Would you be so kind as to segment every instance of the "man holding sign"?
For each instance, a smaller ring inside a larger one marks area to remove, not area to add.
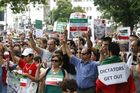
[[[120,49],[118,44],[113,42],[109,44],[108,49],[110,57],[107,58],[101,62],[101,66],[100,65],[98,68],[99,76],[96,82],[96,93],[134,93],[135,89],[135,85],[133,80],[132,75],[129,74],[129,70],[126,64],[123,63],[119,57]],[[100,66],[104,67],[102,70]],[[126,77],[124,81],[124,76]],[[113,66],[108,66],[111,65]],[[120,74],[121,73],[123,74]]]

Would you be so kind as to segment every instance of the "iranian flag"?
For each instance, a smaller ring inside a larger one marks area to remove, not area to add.
[[[22,87],[26,87],[27,83],[27,79],[21,78],[20,81],[20,86]]]

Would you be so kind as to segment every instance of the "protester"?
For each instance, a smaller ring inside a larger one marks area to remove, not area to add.
[[[7,88],[6,79],[6,75],[7,71],[5,66],[3,66],[3,56],[4,48],[2,43],[0,41],[0,93],[7,93]]]
[[[71,79],[75,79],[76,73],[75,66],[72,64],[70,64],[68,55],[67,54],[63,54],[62,50],[57,50],[54,52],[54,54],[58,54],[62,56],[63,62],[62,68],[64,68],[68,73],[69,78]],[[74,51],[73,51],[74,53],[76,52]],[[62,48],[63,48],[63,47],[62,46]]]
[[[100,55],[100,59],[99,60],[101,61],[109,56],[108,51],[108,46],[111,42],[112,40],[113,39],[109,37],[105,37],[103,38],[102,39],[102,45],[99,50]]]
[[[139,52],[140,48],[140,40],[138,39],[139,40],[135,40],[130,43],[130,50],[131,50],[128,54],[127,61],[127,65],[128,63],[129,68],[133,68],[133,65],[134,67],[137,63],[137,53]]]
[[[16,68],[16,66],[12,61],[11,57],[10,52],[5,50],[2,43],[0,45],[0,93],[7,93],[7,84],[6,80],[7,80],[8,71],[11,71]]]
[[[118,84],[106,85],[102,82],[101,83],[100,79],[97,79],[96,84],[96,93],[134,93],[135,91],[135,85],[133,79],[132,74],[130,74],[128,79],[127,82],[122,83]],[[109,44],[108,48],[109,54],[110,56],[102,61],[101,64],[102,65],[117,63],[118,63],[122,62],[120,58],[119,59],[119,55],[120,49],[118,44],[114,42],[113,42]]]
[[[12,59],[13,59],[16,64],[18,64],[18,65],[22,71],[23,75],[24,74],[26,73],[28,78],[33,79],[34,79],[36,72],[37,66],[36,68],[36,63],[33,62],[33,60],[34,54],[32,49],[30,48],[23,49],[25,50],[22,52],[22,54],[23,58],[20,57],[15,55],[13,48],[13,46],[11,38],[9,37],[10,44],[11,50]]]
[[[59,85],[60,84],[58,83],[63,81],[63,79],[67,79],[68,77],[67,72],[63,69],[61,67],[63,63],[62,61],[62,57],[60,55],[56,54],[55,53],[52,57],[51,62],[51,66],[52,64],[51,69],[49,66],[43,73],[42,72],[40,76],[39,74],[36,78],[37,81],[39,81],[44,78],[45,78],[45,88],[43,93],[62,93],[62,91]],[[39,65],[37,70],[38,72],[38,75],[40,71],[40,66]]]
[[[137,65],[133,66],[133,77],[135,82],[136,88],[136,89],[135,93],[140,93],[140,80],[139,82],[140,78],[140,50],[137,54]]]
[[[56,43],[54,39],[49,39],[47,43],[47,48],[45,49],[44,48],[37,47],[36,43],[35,42],[33,37],[33,32],[32,31],[30,31],[30,34],[29,37],[30,37],[30,42],[33,49],[38,53],[39,56],[41,56],[43,63],[45,63],[46,65],[45,67],[47,66],[50,67],[51,66],[51,62],[50,61],[51,61],[51,58],[54,51],[56,50],[57,48],[56,48]],[[40,45],[43,46],[43,45]],[[42,43],[42,44],[44,44]]]
[[[133,41],[135,41],[139,39],[136,35],[130,35],[130,39],[129,37],[130,43]]]
[[[95,93],[95,89],[96,85],[95,83],[97,78],[97,67],[95,62],[90,60],[91,54],[91,53],[90,49],[86,48],[83,48],[81,52],[81,59],[73,55],[68,47],[66,43],[67,33],[66,31],[64,36],[65,36],[64,44],[63,42],[65,48],[63,48],[67,50],[63,51],[63,53],[66,52],[70,59],[70,63],[74,65],[76,67],[76,71],[77,75],[76,76],[76,80],[78,87],[77,93]]]

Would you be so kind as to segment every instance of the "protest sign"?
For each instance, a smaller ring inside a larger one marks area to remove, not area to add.
[[[106,20],[98,19],[94,19],[94,33],[95,41],[96,39],[100,39],[104,37],[105,37],[106,26],[105,21]]]
[[[99,76],[98,77],[100,80],[101,81],[106,85],[110,85],[115,84],[127,82],[130,72],[128,67],[126,63],[124,62],[120,62],[122,63],[116,63],[104,65],[98,66],[98,70]]]
[[[122,51],[127,52],[131,49],[129,49],[130,45],[129,41],[130,31],[130,27],[119,27],[118,29],[117,27],[118,38],[117,43],[119,43],[121,50]]]
[[[23,76],[19,74],[15,74],[15,72],[8,72],[7,76],[8,74],[7,79],[7,93],[36,93],[37,87],[37,83],[33,82],[28,78],[26,78],[26,80],[25,80],[21,79],[26,77],[23,77]],[[23,83],[26,81],[26,86],[25,83],[23,87]],[[22,80],[23,82],[21,82]],[[20,84],[22,83],[22,85]]]
[[[43,30],[37,29],[36,29],[34,33],[35,33],[36,38],[44,37],[43,36]]]
[[[65,22],[56,22],[56,27],[54,31],[59,32],[64,32],[64,28],[67,27],[67,23]]]
[[[76,12],[75,13],[71,13],[69,21],[69,29],[70,33],[69,31],[69,37],[72,38],[78,37],[82,36],[82,33],[88,31],[88,21],[87,14],[86,13]]]
[[[130,27],[119,27],[118,29],[117,27],[118,36],[119,40],[129,40],[130,32]]]

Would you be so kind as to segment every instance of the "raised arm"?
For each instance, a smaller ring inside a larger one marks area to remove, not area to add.
[[[62,52],[66,52],[70,59],[72,56],[73,56],[71,52],[69,47],[68,46],[66,42],[67,40],[68,31],[66,30],[64,30],[64,38],[63,45],[63,49],[64,49],[66,50]]]
[[[86,38],[87,42],[87,46],[91,51],[96,52],[97,52],[97,50],[94,46],[93,48],[93,44],[91,40],[91,31],[86,32],[88,33],[84,33],[84,37]]]
[[[8,37],[10,46],[11,56],[14,63],[18,64],[18,63],[20,59],[20,57],[16,56],[13,49],[13,45],[12,38],[10,37]]]
[[[38,47],[37,47],[33,37],[33,31],[31,31],[29,32],[30,42],[32,47],[39,55],[41,53],[41,49]]]

